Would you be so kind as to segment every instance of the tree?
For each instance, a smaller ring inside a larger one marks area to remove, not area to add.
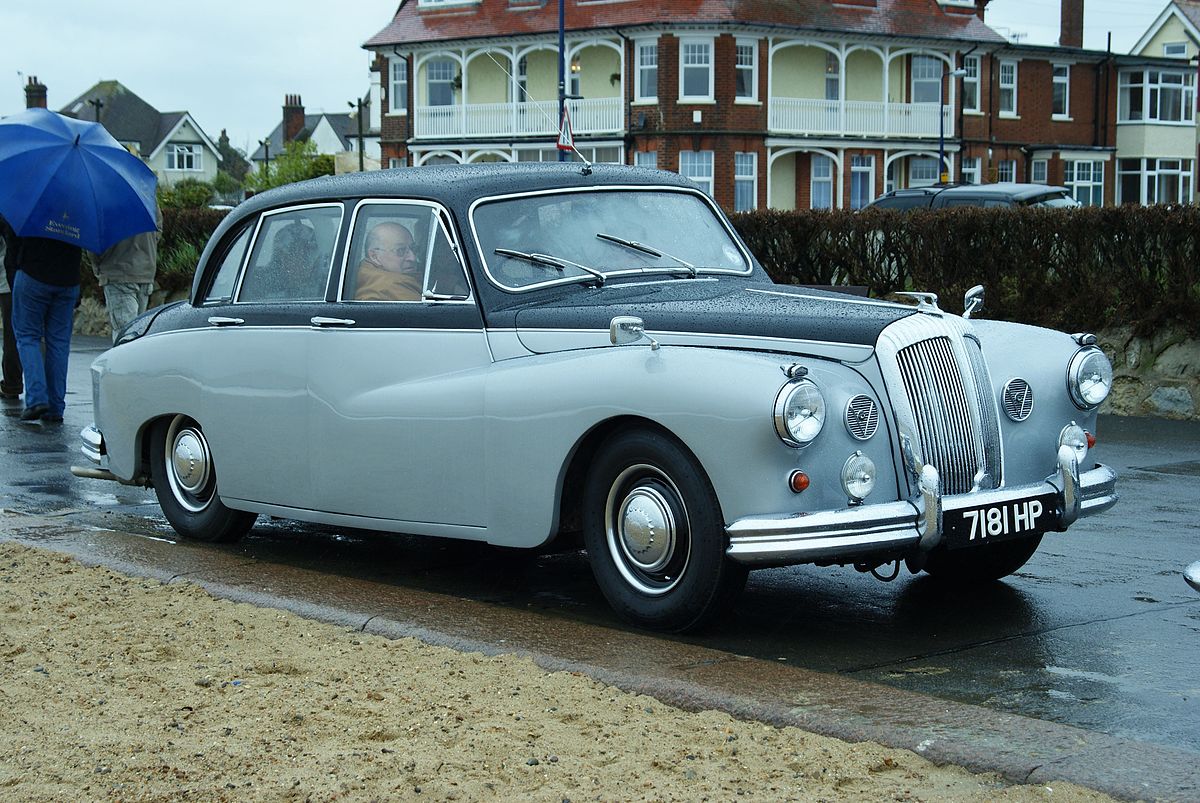
[[[315,141],[289,141],[285,146],[284,152],[270,161],[269,166],[265,165],[247,179],[247,185],[258,191],[264,190],[320,176],[334,174],[334,161],[331,155],[317,153]]]
[[[250,166],[245,153],[240,149],[233,147],[230,143],[226,130],[222,129],[217,144],[217,149],[222,158],[221,170],[226,173],[237,182],[239,187],[244,182]]]

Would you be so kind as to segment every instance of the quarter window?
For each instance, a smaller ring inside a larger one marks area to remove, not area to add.
[[[639,43],[637,47],[636,98],[643,101],[657,101],[657,86],[658,82],[657,67],[657,42]]]
[[[337,205],[303,208],[264,215],[249,259],[238,295],[238,302],[310,302],[324,299],[342,215],[342,207]]]
[[[202,171],[202,152],[199,144],[173,144],[166,147],[167,170],[186,171]]]
[[[735,181],[734,192],[734,211],[738,212],[754,210],[757,206],[757,154],[752,152],[741,152],[735,153],[734,166]]]
[[[680,151],[680,173],[697,184],[709,195],[713,195],[713,151]]]
[[[253,227],[246,227],[225,253],[214,277],[211,286],[204,299],[205,303],[228,303],[232,298],[238,273],[244,259]]]
[[[744,100],[753,100],[757,98],[757,56],[758,46],[755,40],[738,40],[736,47],[736,98]]]
[[[999,68],[999,83],[1000,89],[999,108],[1000,114],[1017,115],[1017,61],[1001,61]]]
[[[713,96],[712,40],[698,41],[682,40],[680,51],[681,68],[680,72],[681,88],[680,95],[681,99],[692,99],[711,100]]]

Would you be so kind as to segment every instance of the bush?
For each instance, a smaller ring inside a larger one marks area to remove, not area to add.
[[[158,201],[161,209],[196,209],[206,207],[210,202],[214,194],[214,188],[212,184],[196,179],[184,179],[172,185],[158,185]]]
[[[773,279],[781,283],[866,285],[877,298],[905,288],[938,292],[943,308],[960,313],[964,291],[977,283],[988,288],[983,315],[1073,331],[1127,323],[1143,334],[1169,323],[1200,335],[1200,206],[1123,207],[1067,209],[962,207],[948,210],[901,212],[890,210],[781,212],[772,210],[735,215],[733,222]]]

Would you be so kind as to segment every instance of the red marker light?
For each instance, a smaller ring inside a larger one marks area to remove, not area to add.
[[[807,474],[798,470],[791,473],[789,480],[789,485],[792,491],[796,493],[800,493],[808,488],[810,484],[810,480]]]
[[[1097,441],[1096,437],[1093,433],[1085,431],[1087,446],[1089,450],[1095,447]]]

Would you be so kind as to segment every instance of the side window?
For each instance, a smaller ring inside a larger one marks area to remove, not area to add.
[[[341,300],[360,301],[419,301],[466,300],[471,294],[464,270],[443,218],[436,207],[424,204],[397,204],[373,203],[360,206],[356,215],[341,295]]]
[[[264,215],[246,269],[237,300],[243,302],[284,301],[288,302],[324,300],[342,213],[340,204],[291,210]]]
[[[203,300],[204,304],[217,303],[227,303],[232,299],[238,272],[244,259],[252,228],[248,225],[237,237],[225,253],[214,277],[211,286]]]

